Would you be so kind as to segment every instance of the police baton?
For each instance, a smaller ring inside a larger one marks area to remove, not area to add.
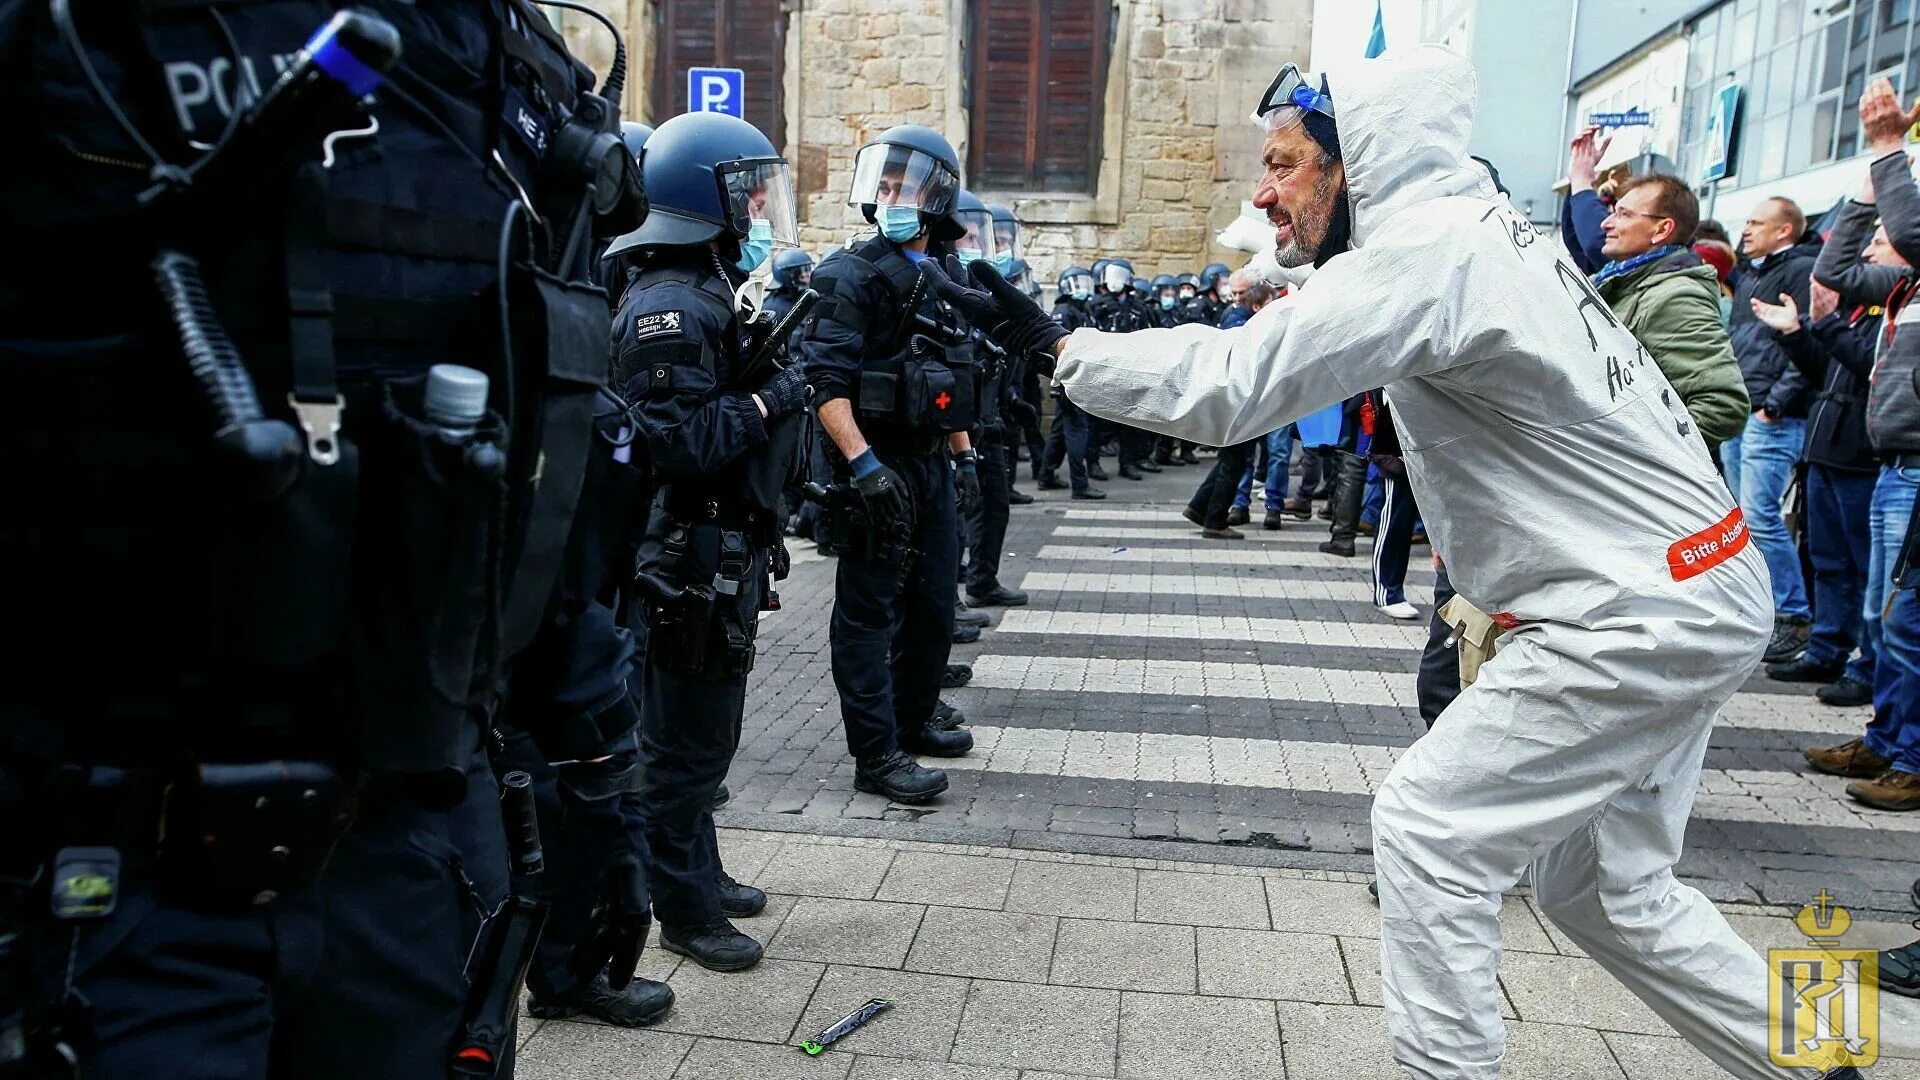
[[[787,314],[776,323],[745,365],[740,381],[744,386],[757,387],[786,367],[781,359],[792,333],[803,324],[820,301],[818,293],[810,288],[803,291]]]
[[[469,991],[460,1033],[449,1059],[449,1074],[457,1078],[492,1078],[499,1071],[518,1010],[526,975],[550,908],[547,902],[519,894],[517,886],[514,895],[484,922],[468,967]],[[524,878],[542,873],[544,861],[530,774],[515,769],[502,777],[502,809],[513,873]]]

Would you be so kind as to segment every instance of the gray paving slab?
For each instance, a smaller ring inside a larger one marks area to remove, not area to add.
[[[1352,1004],[1355,999],[1336,939],[1329,936],[1213,928],[1196,929],[1199,992],[1209,995],[1344,1004]]]
[[[1116,990],[1035,985],[976,980],[972,985],[951,1059],[958,1063],[1062,1072],[1084,1076],[1109,1077],[1114,1076],[1121,994]]]
[[[1658,1036],[1617,1032],[1602,1032],[1601,1036],[1628,1080],[1722,1080],[1728,1074],[1683,1039],[1676,1036]]]
[[[1129,868],[1086,864],[1017,862],[1005,908],[1009,911],[1086,918],[1131,919],[1134,915],[1138,872]]]
[[[1049,981],[1065,985],[1190,994],[1196,990],[1194,928],[1186,926],[1073,919],[1061,920]]]
[[[677,995],[674,1009],[656,1026],[656,1030],[770,1043],[788,1043],[824,970],[824,965],[767,958],[748,972],[717,974],[690,963],[680,966],[670,983]]]
[[[1512,952],[1503,958],[1500,977],[1520,1019],[1643,1034],[1668,1034],[1671,1029],[1599,964],[1589,959]]]
[[[883,849],[820,845],[786,846],[773,855],[760,871],[754,884],[767,891],[806,896],[867,900],[873,899],[892,861],[893,852]]]
[[[767,947],[767,956],[784,959],[842,963],[874,967],[898,967],[904,962],[918,930],[924,908],[918,905],[835,899],[809,896],[800,898]]]
[[[1129,992],[1122,995],[1116,1075],[1124,1080],[1214,1080],[1223,1076],[1245,1080],[1284,1080],[1284,1072],[1277,1020],[1272,1002],[1226,998],[1200,998]]]
[[[1059,920],[1055,917],[1016,912],[998,912],[929,906],[904,964],[910,970],[949,975],[1045,983],[1051,966]]]
[[[1015,867],[1008,861],[972,856],[931,853],[900,853],[894,860],[876,896],[881,900],[998,910],[1004,906]]]
[[[594,1024],[554,1021],[542,1025],[536,1036],[521,1047],[515,1065],[515,1076],[521,1080],[596,1080],[613,1075],[640,1080],[665,1080],[673,1076],[695,1041],[692,1037],[658,1031],[623,1029]]]
[[[1259,877],[1144,870],[1139,877],[1135,916],[1142,921],[1176,923],[1198,926],[1268,929],[1271,923],[1263,881]]]
[[[966,979],[887,969],[832,965],[826,970],[796,1031],[796,1038],[805,1038],[826,1028],[875,998],[893,1001],[895,1006],[835,1045],[836,1050],[867,1056],[914,1059],[916,1067],[929,1062],[944,1062],[950,1053],[965,1003],[969,983]]]
[[[829,1053],[810,1059],[795,1047],[770,1045],[713,1038],[697,1039],[672,1080],[793,1080],[803,1077],[807,1080],[845,1080],[853,1064],[854,1055]]]
[[[934,1063],[861,1055],[856,1058],[848,1080],[1019,1080],[1020,1075],[1015,1069],[944,1063]]]

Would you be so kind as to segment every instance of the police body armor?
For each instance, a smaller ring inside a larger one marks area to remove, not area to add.
[[[766,574],[769,553],[779,550],[783,488],[789,483],[807,418],[799,411],[768,424],[768,442],[698,483],[660,482],[645,517],[645,531],[637,550],[638,600],[647,605],[650,650],[659,650],[676,671],[715,681],[742,678],[753,669],[758,611],[743,611],[735,598],[757,592],[764,610],[772,593],[763,579],[750,591],[750,578]],[[731,299],[732,285],[713,272],[699,266],[671,265],[644,268],[630,281],[629,290],[664,282],[684,283],[723,327],[714,357],[714,384],[703,404],[756,389],[741,382],[752,337],[742,325]],[[640,384],[674,377],[668,366],[656,364],[651,372],[635,372]],[[784,579],[783,564],[773,572]]]
[[[445,6],[374,0],[365,7],[397,28],[403,52],[363,131],[338,134],[319,147],[239,163],[223,184],[153,213],[146,138],[166,161],[189,162],[214,145],[335,8],[312,0],[225,4],[172,0],[81,17],[77,47],[42,9],[22,15],[25,144],[34,163],[6,180],[10,230],[36,255],[0,270],[1,465],[22,484],[0,518],[0,555],[21,581],[12,610],[36,629],[0,724],[0,780],[26,785],[63,767],[97,788],[108,764],[158,776],[172,836],[200,824],[229,825],[271,785],[250,763],[302,758],[340,775],[274,824],[301,839],[295,858],[271,871],[239,861],[213,870],[214,885],[287,887],[309,877],[351,815],[352,770],[399,780],[392,788],[429,807],[455,802],[509,657],[533,635],[554,585],[591,438],[595,389],[605,381],[608,303],[586,279],[583,235],[628,229],[645,210],[635,179],[616,221],[585,210],[587,183],[569,176],[555,152],[604,106],[551,27],[524,0]],[[229,339],[225,347],[267,422],[292,435],[291,473],[268,485],[215,443],[215,418],[183,359]],[[454,433],[423,412],[424,370],[438,362],[465,365],[491,377],[491,401],[471,430]],[[136,850],[152,836],[100,837]],[[70,318],[83,288],[88,317]]]
[[[942,436],[971,429],[978,421],[982,387],[968,332],[946,305],[934,298],[922,272],[895,245],[875,237],[829,255],[814,273],[814,287],[823,296],[832,297],[834,280],[844,273],[865,273],[882,282],[894,305],[887,312],[859,312],[832,298],[821,305],[833,304],[833,318],[868,332],[869,354],[863,361],[855,407],[861,430],[880,441],[904,441],[934,452],[945,445]]]

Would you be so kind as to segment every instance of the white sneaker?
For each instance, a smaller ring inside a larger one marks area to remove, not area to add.
[[[1397,603],[1384,605],[1376,605],[1379,610],[1392,618],[1402,620],[1414,620],[1420,618],[1422,613],[1417,607],[1405,600]]]

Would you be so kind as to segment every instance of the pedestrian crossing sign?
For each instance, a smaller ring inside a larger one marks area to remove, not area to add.
[[[1851,926],[1851,916],[1823,889],[1795,920],[1809,939],[1809,948],[1768,949],[1769,987],[1769,1056],[1773,1063],[1788,1068],[1832,1069],[1873,1064],[1879,1057],[1878,953],[1871,949],[1838,949],[1838,939]]]

